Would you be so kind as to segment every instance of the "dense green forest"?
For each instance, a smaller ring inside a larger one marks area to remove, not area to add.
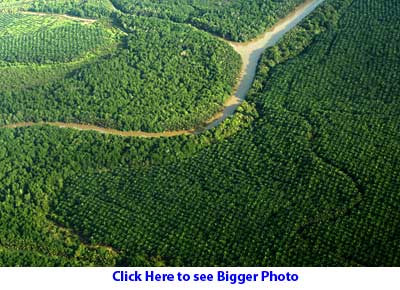
[[[34,80],[29,87],[25,85],[19,89],[6,82],[0,84],[0,123],[27,121],[69,121],[94,124],[126,130],[158,131],[193,128],[219,111],[224,102],[231,94],[236,83],[241,64],[240,58],[228,44],[208,34],[185,25],[179,25],[164,20],[127,16],[119,16],[114,19],[115,27],[110,27],[110,23],[102,22],[91,24],[83,24],[70,20],[57,21],[58,17],[49,17],[15,14],[1,14],[0,19],[0,40],[0,59],[7,63],[36,63],[41,64],[74,61],[85,51],[86,56],[81,65],[66,71],[50,82],[47,73],[40,73],[46,81],[41,82],[36,75],[38,70],[50,71],[51,75],[58,69],[34,66],[30,69],[35,75],[28,77]],[[6,64],[0,71],[8,80],[10,71],[19,79],[24,78],[24,70],[14,69]],[[37,30],[40,20],[46,25]],[[30,27],[27,32],[23,32],[26,26]],[[123,30],[114,31],[116,26]],[[97,46],[101,46],[96,53]]]
[[[201,0],[157,0],[159,1],[147,0],[142,1],[134,0],[40,0],[36,1],[16,0],[2,0],[0,3],[0,11],[26,10],[39,12],[62,13],[82,17],[98,18],[115,14],[120,12],[142,16],[149,16],[167,19],[180,23],[189,23],[201,29],[234,41],[245,41],[256,37],[274,24],[278,20],[293,10],[293,8],[305,0],[234,0],[229,1],[211,0],[207,1]]]
[[[61,222],[86,234],[94,243],[103,241],[127,253],[125,264],[139,264],[154,257],[168,265],[278,265],[329,266],[346,265],[400,265],[399,191],[400,169],[399,102],[398,97],[400,88],[395,79],[399,70],[400,44],[398,36],[400,5],[395,1],[368,1],[329,1],[282,42],[264,55],[249,101],[255,104],[259,115],[250,128],[239,132],[232,137],[208,146],[196,154],[181,161],[134,171],[122,169],[69,178],[55,205],[55,212]]]
[[[0,265],[95,265],[162,266],[400,266],[400,86],[398,82],[400,51],[400,3],[396,0],[327,0],[314,13],[290,32],[275,46],[263,54],[253,86],[245,102],[234,115],[215,129],[196,135],[149,139],[120,137],[45,126],[14,129],[0,129]],[[121,50],[78,66],[45,68],[29,80],[29,68],[20,67],[25,80],[19,86],[3,83],[0,92],[1,110],[18,100],[14,91],[57,92],[52,86],[58,85],[59,92],[77,91],[89,88],[107,91],[101,80],[93,80],[92,72],[116,65],[142,52],[140,59],[146,59],[146,50],[151,44],[144,43],[140,30],[151,31],[153,27],[166,34],[161,38],[148,33],[145,38],[167,43],[187,27],[156,19],[149,21],[124,15],[118,24],[127,34]],[[228,66],[235,71],[237,55],[231,53]],[[2,120],[16,117],[10,109],[2,115]],[[208,36],[199,33],[199,42]],[[4,68],[16,75],[15,68]],[[49,79],[50,85],[44,85],[43,79]],[[118,73],[113,82],[122,77]],[[129,70],[129,62],[123,68]]]
[[[172,1],[164,0],[157,1],[147,0],[143,1],[133,0],[111,0],[115,7],[125,12],[132,13],[137,15],[150,16],[164,18],[177,22],[182,22],[189,23],[199,28],[221,36],[227,39],[238,41],[245,41],[256,37],[274,24],[279,19],[287,14],[297,5],[305,1],[302,0],[238,0],[228,1],[212,0],[208,1],[200,0],[176,0]]]

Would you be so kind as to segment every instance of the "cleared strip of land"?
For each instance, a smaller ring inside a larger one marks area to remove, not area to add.
[[[85,24],[92,24],[97,21],[95,20],[97,19],[92,19],[77,17],[72,16],[64,14],[54,14],[38,12],[24,11],[19,11],[19,13],[28,15],[47,16],[57,17],[71,20],[81,22]]]

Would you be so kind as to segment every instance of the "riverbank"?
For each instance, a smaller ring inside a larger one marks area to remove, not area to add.
[[[156,133],[137,131],[123,131],[114,129],[104,128],[98,126],[73,123],[51,122],[38,122],[40,123],[25,122],[17,123],[5,126],[2,128],[15,128],[47,125],[62,128],[68,128],[85,131],[95,131],[100,133],[120,136],[125,137],[141,137],[148,138],[171,137],[180,135],[197,134],[213,128],[217,126],[230,116],[234,114],[239,105],[242,103],[251,87],[255,77],[258,63],[263,52],[268,48],[274,45],[289,31],[298,24],[321,4],[324,0],[308,0],[298,6],[288,15],[282,19],[274,26],[259,37],[251,41],[243,43],[232,42],[224,40],[230,44],[241,57],[242,61],[242,65],[240,77],[235,92],[231,97],[227,99],[222,110],[206,122],[205,125],[198,129],[171,131]]]

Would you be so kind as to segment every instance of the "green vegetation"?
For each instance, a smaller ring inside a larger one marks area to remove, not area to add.
[[[255,103],[260,117],[255,120],[250,128],[240,130],[231,137],[212,144],[183,160],[163,165],[156,164],[136,170],[120,169],[76,176],[69,179],[54,206],[59,221],[87,235],[94,243],[102,241],[126,252],[124,264],[209,265],[399,265],[399,215],[398,206],[400,159],[398,100],[399,87],[393,78],[398,70],[399,44],[397,37],[399,6],[396,1],[387,0],[383,3],[379,1],[356,1],[349,7],[350,1],[329,1],[282,42],[266,54],[259,69],[258,80],[249,100]],[[370,26],[375,23],[376,27],[368,30],[359,28]],[[389,6],[394,13],[386,15]],[[365,45],[359,49],[359,40]]]
[[[26,10],[40,12],[56,13],[59,14],[65,13],[71,15],[82,17],[93,17],[97,18],[103,16],[109,16],[114,10],[114,8],[109,0],[42,0],[38,1],[30,0],[0,0],[0,11],[9,11]]]
[[[79,62],[77,63],[70,63],[66,64],[64,63],[49,65],[34,66],[30,65],[16,65],[0,67],[0,78],[2,81],[1,86],[1,90],[6,91],[17,91],[43,85],[44,84],[48,83],[65,78],[66,76],[82,64]],[[14,81],[18,79],[18,82]]]
[[[274,67],[269,75],[260,73],[259,78],[267,84],[258,97],[254,98],[259,108],[266,112],[278,112],[285,115],[296,116],[309,128],[309,144],[316,157],[347,178],[357,190],[360,201],[341,214],[326,218],[310,219],[299,230],[300,237],[305,241],[305,250],[320,256],[336,255],[342,258],[344,262],[369,266],[376,265],[400,265],[399,183],[400,179],[400,98],[400,86],[397,80],[400,69],[400,36],[397,32],[399,28],[400,5],[398,1],[390,0],[378,1],[328,1],[326,7],[344,9],[340,16],[332,19],[326,31],[318,36],[303,54],[281,66]],[[274,64],[266,55],[260,69],[265,71]],[[309,22],[302,26],[315,27],[316,22]],[[275,60],[279,62],[284,54],[277,53]],[[346,11],[344,3],[351,4]],[[320,17],[319,22],[324,23]]]
[[[69,62],[81,57],[89,52],[112,43],[112,34],[99,25],[87,25],[69,20],[61,20],[55,17],[36,16],[17,14],[0,14],[0,61],[26,63],[40,63]]]
[[[207,1],[201,0],[154,1],[150,0],[139,1],[137,0],[111,0],[116,8],[128,13],[145,16],[153,16],[172,20],[180,23],[184,22],[189,23],[199,28],[235,41],[245,41],[254,38],[271,26],[279,19],[288,14],[297,5],[305,1],[302,0],[281,0],[277,1],[255,0],[251,1],[247,0],[220,1],[214,0]]]
[[[50,206],[63,187],[64,181],[70,175],[77,175],[83,172],[100,172],[117,168],[122,164],[127,167],[134,167],[138,169],[150,160],[156,160],[156,155],[163,156],[172,148],[182,148],[181,153],[167,158],[163,161],[174,160],[181,155],[192,154],[198,144],[187,145],[187,138],[148,140],[125,139],[86,132],[81,132],[74,130],[61,130],[47,127],[43,128],[12,129],[0,129],[0,173],[1,179],[0,202],[0,265],[34,265],[38,266],[49,265],[112,265],[116,263],[117,255],[121,259],[119,251],[109,248],[104,243],[94,244],[87,238],[80,233],[80,237],[51,220]]]
[[[67,182],[72,184],[68,177],[75,177],[85,172],[89,175],[118,170],[122,166],[139,172],[148,166],[167,164],[185,159],[216,140],[212,135],[208,133],[199,138],[195,136],[183,136],[175,138],[146,139],[124,138],[66,129],[62,130],[50,127],[32,127],[34,128],[0,129],[0,174],[2,178],[0,196],[0,222],[3,226],[0,231],[0,244],[3,251],[0,250],[0,265],[79,265],[95,264],[99,265],[124,264],[125,256],[120,250],[111,248],[105,243],[95,244],[87,233],[80,233],[80,238],[67,232],[58,221],[61,218],[54,214],[52,209],[58,196]],[[255,109],[244,107],[243,111],[230,121],[233,125],[228,128],[219,127],[216,134],[220,140],[250,123]],[[156,256],[147,263],[161,262]],[[80,255],[83,251],[87,255]]]
[[[0,265],[82,265],[179,266],[400,266],[400,114],[400,86],[397,80],[400,69],[399,2],[395,0],[328,0],[275,46],[265,52],[260,62],[256,79],[247,100],[235,115],[216,128],[199,135],[153,139],[125,138],[66,129],[39,127],[0,130]],[[72,95],[73,89],[80,93],[87,89],[104,93],[116,88],[123,69],[132,77],[131,68],[139,67],[140,60],[166,68],[177,75],[180,71],[172,65],[179,59],[194,55],[203,61],[204,54],[198,42],[203,41],[216,48],[215,63],[231,51],[223,44],[186,26],[155,19],[125,17],[119,20],[127,35],[120,49],[70,72],[57,69],[49,76],[51,84],[14,92],[11,84],[3,84],[0,93],[2,120],[13,118],[26,107],[31,109],[22,119],[35,114],[34,105],[24,101],[35,95],[38,108],[46,101],[37,96],[53,91],[61,103]],[[235,71],[237,55],[226,55],[227,67]],[[176,39],[184,39],[182,46],[172,46]],[[115,78],[105,72],[114,67]],[[169,66],[164,54],[174,59]],[[60,114],[68,110],[68,106],[61,106]],[[113,83],[107,84],[105,76],[110,77]],[[114,114],[110,122],[118,120]],[[208,55],[210,64],[215,59]]]
[[[219,110],[225,100],[233,90],[240,67],[240,58],[229,45],[204,32],[199,31],[185,25],[179,25],[161,20],[124,16],[119,19],[119,26],[123,27],[127,34],[123,39],[123,43],[114,53],[108,54],[72,72],[65,78],[44,85],[18,91],[2,89],[0,93],[0,112],[3,124],[7,122],[48,120],[55,121],[70,121],[95,124],[129,130],[158,131],[191,128],[206,120]]]
[[[16,0],[0,0],[0,12],[14,12],[20,10],[25,10],[29,7],[29,3],[33,2],[32,1]]]

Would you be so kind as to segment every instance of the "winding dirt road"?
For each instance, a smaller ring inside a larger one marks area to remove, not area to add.
[[[15,128],[48,125],[63,128],[70,128],[85,131],[94,131],[105,134],[109,134],[127,137],[142,137],[146,138],[171,137],[180,135],[197,134],[213,128],[217,126],[236,111],[237,107],[243,102],[252,84],[255,77],[258,62],[264,50],[274,45],[288,32],[319,6],[324,0],[308,0],[297,7],[288,15],[281,20],[269,30],[256,39],[244,43],[240,43],[227,41],[241,57],[243,62],[241,73],[235,93],[225,103],[222,111],[206,122],[206,124],[202,129],[197,129],[174,131],[169,131],[157,133],[151,133],[139,131],[123,131],[99,127],[98,126],[73,123],[51,122],[38,122],[40,123],[25,122],[17,123],[5,126],[2,128]]]

